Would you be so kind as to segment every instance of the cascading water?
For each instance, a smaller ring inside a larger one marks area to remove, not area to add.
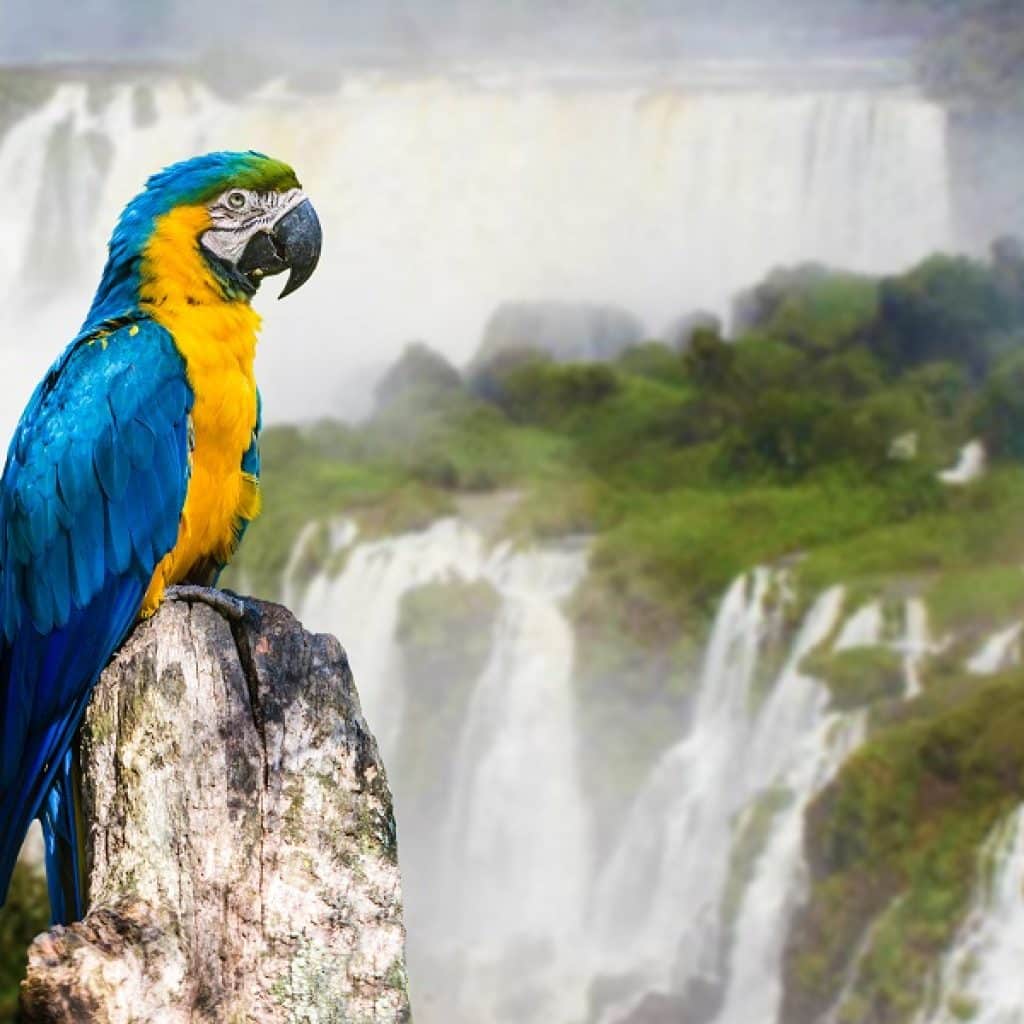
[[[442,944],[452,950],[472,951],[447,1019],[469,1022],[499,1018],[501,1004],[521,989],[521,979],[509,979],[508,956],[530,950],[534,959],[533,984],[544,993],[521,1019],[540,1022],[573,1018],[569,979],[576,964],[563,951],[579,946],[590,875],[589,821],[579,779],[575,711],[572,686],[574,635],[559,606],[581,580],[584,563],[578,551],[516,554],[500,548],[486,573],[504,598],[491,659],[475,690],[460,739],[449,812],[442,829]],[[537,956],[546,960],[546,968],[538,971]]]
[[[968,1019],[975,1024],[1024,1024],[1024,838],[1024,808],[999,824],[987,840],[981,852],[974,904],[942,968],[933,1006],[918,1017],[917,1024],[958,1024]]]
[[[1020,639],[1024,624],[1017,622],[989,636],[982,645],[966,662],[966,669],[974,675],[990,675],[1020,663]]]
[[[402,709],[418,680],[395,635],[403,596],[426,582],[486,580],[501,599],[488,659],[473,686],[459,726],[441,740],[452,752],[451,782],[436,809],[415,807],[415,781],[392,769],[404,873],[417,882],[408,889],[409,958],[418,1018],[428,1024],[620,1024],[659,991],[711,1024],[779,1024],[784,936],[808,883],[803,847],[806,808],[865,735],[866,713],[830,711],[828,690],[802,668],[810,654],[883,646],[902,659],[905,696],[917,693],[922,659],[934,650],[922,601],[912,597],[891,617],[876,600],[844,613],[844,589],[835,586],[818,596],[794,633],[787,573],[761,568],[735,581],[723,598],[712,629],[689,723],[643,784],[604,864],[599,867],[578,765],[577,711],[572,678],[574,638],[562,606],[586,571],[586,547],[575,543],[519,551],[504,542],[491,548],[474,526],[448,518],[419,533],[364,543],[347,522],[332,529],[332,544],[346,557],[340,572],[324,572],[289,597],[308,627],[335,631],[347,644],[369,722],[379,736],[387,764],[400,764],[403,745],[417,743],[417,720]],[[984,890],[949,962],[979,963],[978,985],[1020,944],[1022,840],[1003,832],[990,845],[996,880]],[[990,1016],[982,1024],[1021,1024],[1015,1017]],[[956,991],[969,991],[960,966]],[[938,1015],[918,1024],[952,1024]]]
[[[827,713],[828,700],[822,686],[799,669],[803,658],[827,637],[841,609],[843,594],[839,587],[825,592],[809,614],[794,643],[793,650],[755,724],[747,773],[749,791],[757,792],[747,816],[763,807],[766,792],[785,796],[776,802],[769,836],[758,858],[733,928],[735,943],[728,961],[728,985],[723,1006],[716,1019],[721,1024],[775,1021],[782,996],[782,943],[793,909],[804,895],[806,882],[803,849],[805,812],[813,796],[831,779],[849,752],[862,742],[865,731],[864,715]]]
[[[862,716],[828,713],[825,688],[801,672],[801,661],[833,633],[843,604],[842,588],[828,589],[812,606],[775,678],[764,679],[766,647],[779,635],[785,577],[760,570],[734,583],[720,607],[704,665],[697,705],[689,735],[665,755],[638,797],[621,842],[599,884],[595,911],[599,970],[611,975],[631,973],[633,993],[606,1010],[603,1021],[618,1021],[632,1003],[652,990],[676,991],[706,1019],[725,1024],[771,1024],[781,997],[781,939],[804,882],[802,843],[804,810],[863,734]],[[847,623],[846,636],[863,632],[863,617]],[[623,963],[622,950],[630,950],[628,965]]]
[[[573,969],[553,954],[579,943],[590,874],[588,816],[579,777],[572,675],[574,638],[561,607],[586,572],[586,548],[578,543],[520,552],[505,542],[489,549],[480,534],[464,523],[449,518],[420,533],[354,545],[340,574],[314,578],[296,605],[307,628],[332,630],[346,643],[368,721],[377,734],[386,763],[395,763],[401,742],[415,742],[416,721],[403,722],[402,705],[407,684],[396,630],[402,596],[426,582],[487,580],[502,600],[489,661],[475,687],[457,745],[453,789],[430,837],[402,833],[403,776],[392,774],[403,857],[427,857],[444,866],[437,894],[407,892],[411,974],[437,1019],[454,1024],[498,1019],[502,1003],[524,992],[523,977],[509,975],[508,962],[529,949],[542,953],[543,964],[532,963],[529,983],[540,991],[523,1023],[570,1019],[559,1002],[571,988],[563,977]],[[345,548],[355,539],[349,528],[340,528],[334,539]]]
[[[271,85],[235,104],[193,82],[172,78],[111,84],[65,81],[39,108],[0,130],[0,175],[6,186],[5,243],[0,258],[0,309],[10,313],[5,369],[23,378],[25,392],[80,321],[102,266],[105,241],[123,204],[156,167],[209,148],[255,148],[283,155],[296,165],[324,220],[326,249],[319,273],[303,292],[281,308],[262,300],[268,323],[260,359],[267,417],[278,420],[357,412],[355,387],[345,391],[344,379],[388,359],[407,339],[422,336],[458,360],[469,356],[491,311],[507,299],[536,298],[617,303],[643,317],[653,332],[696,307],[725,312],[732,295],[778,264],[814,260],[872,272],[894,271],[938,248],[954,245],[946,151],[946,119],[942,109],[889,82],[823,83],[805,68],[807,85],[767,85],[755,69],[722,66],[709,78],[682,82],[593,76],[586,80],[352,75],[335,92],[301,96]]]
[[[715,954],[718,894],[724,883],[726,861],[710,852],[726,848],[736,805],[730,806],[719,791],[749,733],[749,704],[760,648],[768,628],[766,597],[771,577],[758,571],[751,582],[741,577],[726,594],[711,634],[691,734],[663,757],[638,797],[624,829],[624,837],[599,882],[594,924],[601,945],[609,951],[609,971],[621,972],[620,951],[630,949],[633,970],[642,969],[650,987],[668,987],[678,959],[687,976],[715,967],[702,959]],[[683,907],[690,930],[679,928]]]
[[[873,601],[861,607],[844,624],[835,642],[835,650],[840,651],[876,645],[881,642],[884,628],[883,612],[880,601]]]
[[[932,652],[933,646],[929,635],[927,610],[921,598],[909,598],[905,605],[905,632],[902,644],[903,664],[905,683],[905,694],[908,699],[918,696],[923,690],[920,675],[920,666],[923,658]]]
[[[324,573],[314,578],[301,597],[293,596],[293,607],[307,628],[332,632],[344,638],[356,678],[365,713],[386,757],[394,749],[403,711],[402,660],[397,635],[400,600],[406,592],[423,583],[457,576],[470,581],[482,575],[486,553],[481,536],[456,520],[442,520],[424,532],[373,542],[359,543],[353,547],[343,570],[336,578]],[[347,547],[355,538],[346,533],[342,546]]]

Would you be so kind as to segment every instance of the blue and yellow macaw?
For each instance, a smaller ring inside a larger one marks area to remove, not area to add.
[[[249,304],[263,277],[290,270],[282,298],[310,278],[320,255],[321,233],[317,217],[290,166],[255,152],[219,152],[178,163],[154,175],[124,210],[114,231],[103,276],[82,329],[38,385],[16,429],[0,486],[0,905],[29,823],[38,816],[43,826],[52,917],[59,924],[82,916],[84,900],[72,746],[95,682],[137,617],[153,614],[169,587],[212,586],[258,509],[260,403],[253,367],[259,318]]]

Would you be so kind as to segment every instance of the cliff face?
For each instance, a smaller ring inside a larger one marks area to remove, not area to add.
[[[40,936],[31,948],[22,999],[25,1021],[187,1022],[396,1022],[409,1020],[400,883],[391,799],[375,741],[363,719],[345,653],[333,637],[310,635],[280,606],[247,601],[245,619],[232,623],[204,604],[169,603],[132,635],[101,678],[83,729],[82,750],[90,911],[84,922]]]
[[[947,660],[944,679],[931,663],[925,696],[876,714],[875,731],[809,808],[805,841],[810,878],[809,897],[790,927],[784,961],[785,993],[780,1019],[793,1024],[813,1024],[825,1018],[864,1024],[905,1024],[934,1017],[921,1015],[938,994],[937,968],[966,920],[978,879],[1005,866],[989,849],[985,865],[986,838],[1018,809],[1024,796],[1024,690],[1019,666],[982,679],[956,678]],[[949,1019],[974,1019],[965,1009],[976,963],[955,979]],[[996,992],[985,994],[978,1020],[996,1020],[999,1004]],[[1019,881],[1002,905],[1003,918],[1019,902]],[[947,633],[946,643],[955,651],[956,638]]]
[[[1024,110],[969,110],[953,110],[950,116],[949,146],[950,170],[955,206],[957,238],[974,251],[982,251],[995,237],[1024,234],[1024,187],[1019,170],[1024,157]]]
[[[482,365],[502,353],[527,348],[534,348],[560,362],[587,360],[598,361],[613,359],[628,347],[641,341],[645,335],[645,325],[629,311],[612,306],[555,302],[510,302],[502,305],[493,313],[485,327],[483,339],[473,361],[475,365]]]

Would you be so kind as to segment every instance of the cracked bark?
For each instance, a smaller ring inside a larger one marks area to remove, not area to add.
[[[333,637],[309,635],[282,607],[250,601],[244,621],[230,623],[205,605],[165,604],[154,618],[136,629],[101,678],[81,732],[90,911],[83,922],[40,935],[31,948],[22,1000],[25,1023],[102,1021],[106,1024],[232,1022],[312,1024],[387,1024],[409,1020],[400,889],[391,801],[376,745],[363,720],[344,651]]]

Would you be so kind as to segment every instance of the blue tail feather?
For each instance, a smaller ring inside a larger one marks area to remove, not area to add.
[[[80,802],[74,753],[70,748],[62,761],[56,778],[40,810],[39,818],[42,826],[47,879],[52,921],[56,924],[67,924],[84,916],[85,909],[83,840]]]

